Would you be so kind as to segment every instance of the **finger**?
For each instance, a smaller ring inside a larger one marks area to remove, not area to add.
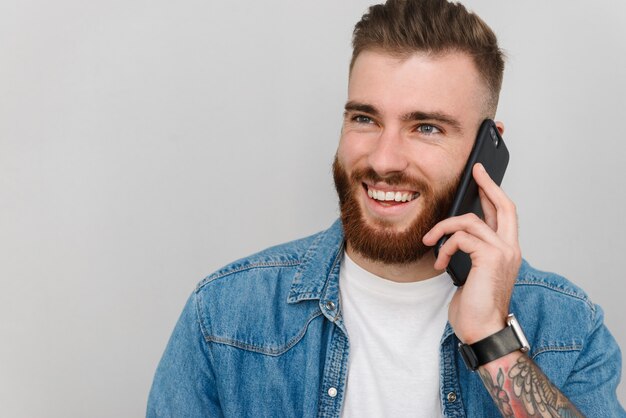
[[[489,200],[481,188],[479,188],[479,196],[484,217],[484,221],[492,230],[497,231],[497,212],[495,207]]]
[[[434,264],[434,268],[444,270],[448,265],[451,258],[456,252],[460,250],[470,255],[475,252],[478,251],[487,245],[486,243],[475,236],[463,231],[458,231],[449,238],[439,250],[438,256]]]
[[[502,239],[497,235],[495,231],[491,228],[474,213],[469,213],[463,215],[445,219],[436,224],[427,234],[425,234],[422,241],[427,245],[435,245],[438,240],[445,235],[451,235],[460,231],[463,231],[493,245],[502,245]]]
[[[496,210],[496,223],[498,226],[497,233],[503,237],[507,242],[512,243],[517,242],[517,218],[515,205],[504,192],[489,176],[482,164],[478,163],[473,166],[473,175],[476,182],[483,191],[488,200],[492,203]]]

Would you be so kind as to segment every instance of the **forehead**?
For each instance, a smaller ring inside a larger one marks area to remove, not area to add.
[[[487,90],[472,59],[468,54],[456,51],[438,54],[414,53],[400,57],[376,50],[366,50],[359,54],[355,61],[350,75],[348,91],[348,100],[366,103],[374,106],[383,113],[399,113],[410,111],[443,112],[472,123],[484,119]]]

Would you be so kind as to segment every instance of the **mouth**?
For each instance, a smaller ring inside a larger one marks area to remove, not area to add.
[[[369,198],[385,206],[398,205],[410,202],[420,196],[420,193],[415,191],[404,189],[394,189],[387,187],[374,186],[363,183],[363,186]]]

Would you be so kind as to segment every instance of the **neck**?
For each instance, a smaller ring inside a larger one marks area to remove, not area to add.
[[[378,261],[374,261],[363,256],[354,250],[348,242],[345,250],[348,255],[357,265],[373,274],[388,280],[396,282],[415,282],[429,279],[443,273],[443,270],[438,270],[434,269],[435,257],[432,250],[416,261],[408,263],[396,264],[389,264]]]

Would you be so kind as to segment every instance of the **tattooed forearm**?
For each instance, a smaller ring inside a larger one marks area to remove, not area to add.
[[[509,397],[507,393],[504,389],[504,375],[502,369],[498,369],[498,373],[495,382],[492,379],[491,375],[484,368],[479,369],[479,374],[482,380],[501,413],[504,418],[515,417],[511,406]]]
[[[488,364],[479,369],[479,373],[482,380],[501,413],[505,417],[524,417],[563,418],[584,417],[576,408],[549,380],[532,360],[525,355],[519,355],[516,360],[508,356]]]

